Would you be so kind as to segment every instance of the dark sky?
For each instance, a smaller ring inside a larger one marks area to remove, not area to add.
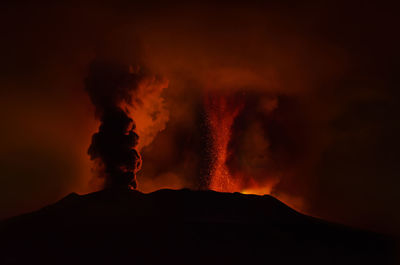
[[[143,152],[142,187],[152,183],[158,187],[196,187],[198,151],[203,147],[195,139],[200,139],[199,117],[202,92],[207,91],[246,91],[250,103],[253,94],[279,98],[276,119],[269,120],[268,139],[284,158],[281,163],[284,173],[275,189],[278,198],[300,198],[302,211],[330,220],[383,232],[400,233],[399,192],[399,164],[397,160],[399,148],[398,95],[399,46],[397,8],[382,1],[370,3],[363,1],[268,1],[235,3],[171,2],[136,3],[132,1],[63,2],[51,3],[1,4],[0,19],[1,42],[0,47],[0,112],[2,124],[0,138],[0,218],[6,217],[46,205],[73,191],[84,193],[98,189],[97,181],[91,177],[89,157],[86,152],[98,124],[94,117],[94,109],[85,93],[83,81],[89,64],[94,58],[105,57],[128,63],[144,64],[155,73],[165,76],[170,81],[164,95],[170,119],[165,128]]]

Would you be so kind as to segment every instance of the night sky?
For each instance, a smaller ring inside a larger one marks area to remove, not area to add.
[[[143,168],[138,174],[139,191],[150,191],[160,188],[205,188],[203,174],[207,146],[204,142],[204,95],[224,94],[242,98],[243,104],[232,128],[232,139],[229,148],[234,154],[229,161],[230,170],[236,170],[243,161],[250,161],[257,167],[263,163],[262,170],[257,172],[242,165],[240,171],[255,175],[272,174],[259,181],[274,182],[271,194],[302,212],[328,220],[381,232],[400,234],[400,212],[396,210],[400,201],[399,135],[398,76],[399,62],[398,9],[384,2],[342,1],[273,1],[216,3],[194,2],[158,2],[108,1],[90,2],[68,1],[55,3],[2,3],[0,10],[1,39],[0,46],[0,112],[2,125],[0,139],[0,219],[42,207],[59,199],[71,192],[86,193],[99,190],[102,180],[93,176],[92,165],[87,151],[99,123],[84,84],[90,63],[97,58],[111,59],[120,63],[144,66],[150,73],[168,80],[168,86],[163,87],[161,107],[155,136],[141,149]],[[141,139],[149,139],[140,134],[140,126],[144,123],[139,114],[136,121]],[[151,101],[153,97],[146,97],[143,102]]]

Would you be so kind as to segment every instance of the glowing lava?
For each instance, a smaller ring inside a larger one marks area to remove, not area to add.
[[[206,116],[211,137],[211,150],[210,150],[212,158],[210,169],[210,176],[209,188],[216,191],[230,192],[239,191],[240,189],[240,184],[238,180],[233,178],[228,169],[226,163],[228,155],[228,146],[231,136],[231,128],[236,117],[243,105],[223,95],[209,95],[205,97],[204,103],[206,111]]]

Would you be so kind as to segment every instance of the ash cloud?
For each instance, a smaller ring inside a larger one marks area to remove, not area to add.
[[[136,172],[140,169],[141,163],[141,158],[138,152],[135,148],[138,145],[139,135],[135,132],[136,126],[133,120],[127,111],[122,108],[122,104],[129,104],[132,100],[132,92],[138,89],[139,82],[143,79],[144,75],[140,73],[134,73],[128,66],[108,61],[103,61],[97,60],[91,63],[88,76],[85,81],[85,88],[89,95],[92,102],[95,106],[97,115],[101,122],[98,132],[93,135],[91,144],[88,150],[91,159],[97,161],[99,166],[99,175],[105,178],[105,187],[126,186],[137,187],[136,178]]]

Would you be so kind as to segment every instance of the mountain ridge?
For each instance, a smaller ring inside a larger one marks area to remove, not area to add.
[[[1,223],[2,245],[6,251],[1,264],[54,264],[55,259],[57,264],[85,264],[94,262],[98,264],[166,264],[235,264],[269,262],[276,264],[372,264],[394,264],[394,251],[392,241],[381,235],[328,222],[299,213],[270,195],[259,196],[236,193],[224,193],[212,191],[174,190],[165,189],[146,194],[134,190],[122,189],[108,189],[102,191],[81,195],[71,193],[59,201],[34,212],[8,219]],[[29,256],[19,256],[21,250]]]

